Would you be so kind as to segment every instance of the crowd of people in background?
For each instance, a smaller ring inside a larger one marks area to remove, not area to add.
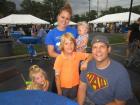
[[[128,29],[128,23],[126,22],[116,22],[112,23],[100,23],[96,24],[96,23],[92,25],[91,24],[90,30],[94,32],[99,32],[112,33],[127,33]]]
[[[41,37],[45,35],[50,31],[48,30],[51,30],[53,26],[51,25],[45,25],[37,24],[33,24],[31,25],[10,25],[0,26],[0,38],[7,38],[11,37],[11,33],[14,32],[18,32],[22,34],[24,36],[32,36],[37,37],[35,36]]]
[[[53,27],[57,27],[52,24],[53,25],[43,25],[37,24],[33,24],[31,25],[9,25],[1,26],[0,29],[0,37],[4,37],[6,38],[10,37],[10,33],[16,31],[20,32],[23,35],[40,36],[44,33],[44,34],[49,32],[49,31],[53,29]],[[96,32],[111,33],[127,33],[129,28],[129,27],[127,22],[116,22],[112,23],[99,23],[89,24],[89,30],[87,31],[92,32]],[[72,26],[70,27],[74,27],[78,28],[77,25],[78,27],[78,22],[76,26]],[[132,22],[131,24],[133,24]]]

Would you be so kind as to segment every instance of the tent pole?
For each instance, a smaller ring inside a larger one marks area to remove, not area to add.
[[[129,12],[129,15],[128,26],[130,25],[130,21],[132,9],[133,0],[131,0]]]

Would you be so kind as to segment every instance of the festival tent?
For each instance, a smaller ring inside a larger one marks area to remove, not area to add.
[[[77,23],[71,21],[70,20],[69,25],[76,25]],[[56,22],[54,23],[55,27],[58,23]]]
[[[91,21],[88,22],[90,23],[103,23],[116,22],[128,22],[129,16],[129,12],[123,12],[125,13],[121,13],[109,14],[96,19]],[[133,22],[137,20],[140,16],[140,15],[135,13],[131,13],[131,20],[129,21]]]
[[[9,24],[24,24],[22,25],[31,24],[50,24],[50,23],[46,21],[36,17],[29,14],[12,14],[10,15],[0,19],[0,24],[4,25]]]

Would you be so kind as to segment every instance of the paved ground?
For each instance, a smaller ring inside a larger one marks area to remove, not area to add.
[[[26,81],[27,79],[28,81],[28,68],[33,64],[37,64],[41,67],[47,72],[49,80],[50,80],[50,81],[52,85],[52,82],[54,78],[53,73],[54,73],[52,69],[53,64],[51,63],[51,59],[44,60],[41,55],[37,60],[35,60],[31,63],[29,60],[28,62],[28,58],[22,58],[7,60],[1,60],[0,63],[0,71],[1,71],[14,66],[17,69],[21,71]],[[132,67],[126,69],[128,70],[130,77],[131,81],[134,94],[135,94],[136,98],[134,98],[134,99],[130,101],[128,105],[140,105],[139,103],[140,99],[140,72],[140,68]],[[117,44],[119,45],[114,45],[112,46],[113,50],[112,48],[111,58],[112,58],[122,63],[123,64],[125,64],[125,54],[126,48],[127,46],[123,44],[123,45],[121,44]],[[5,92],[6,91],[11,89],[13,88],[9,88],[13,85],[17,84],[18,79],[17,81],[16,77],[13,81],[12,79],[10,83],[9,81],[9,86],[6,87],[8,88],[5,88],[6,86],[1,83],[0,85],[0,89],[2,87],[4,87]],[[91,38],[92,36],[94,34],[91,34]],[[53,87],[51,85],[50,89]],[[99,33],[94,33],[97,34],[101,34]]]

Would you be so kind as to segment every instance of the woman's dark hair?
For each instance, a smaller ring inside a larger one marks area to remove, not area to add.
[[[58,15],[63,11],[67,11],[71,16],[72,14],[72,9],[70,4],[69,3],[65,4],[62,8],[60,8]]]

